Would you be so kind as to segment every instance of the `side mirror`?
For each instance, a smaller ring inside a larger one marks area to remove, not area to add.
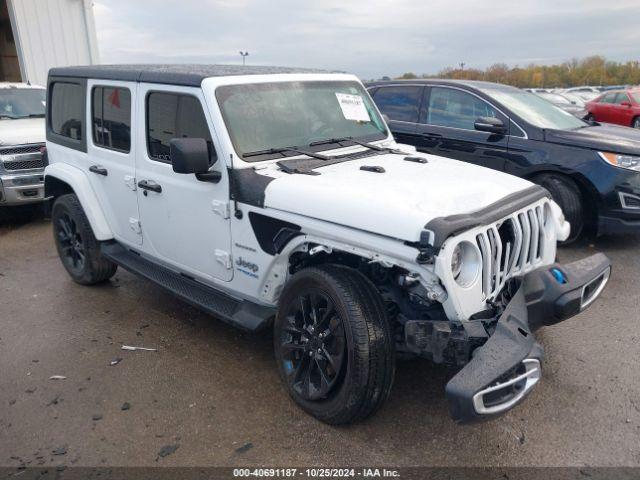
[[[199,174],[208,172],[210,165],[210,160],[209,149],[206,140],[202,138],[175,138],[170,140],[170,154],[172,165],[174,172],[181,174]]]
[[[499,119],[494,117],[480,117],[475,121],[474,126],[475,130],[480,131],[496,134],[503,135],[507,133],[507,129],[503,122]]]
[[[630,107],[632,106],[630,101],[622,101],[620,104],[621,106]]]

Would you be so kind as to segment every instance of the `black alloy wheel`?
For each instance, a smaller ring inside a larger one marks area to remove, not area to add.
[[[338,314],[332,301],[327,294],[317,289],[299,292],[296,301],[292,303],[285,317],[280,343],[283,354],[282,360],[284,369],[287,373],[293,389],[303,399],[313,401],[327,398],[336,384],[340,379],[344,364],[346,341],[343,321]]]
[[[294,274],[285,286],[280,296],[278,312],[274,324],[274,351],[281,379],[291,398],[304,410],[319,420],[331,424],[344,424],[360,421],[371,415],[383,405],[389,395],[395,372],[395,342],[382,298],[374,284],[359,271],[340,265],[328,264],[305,268]]]
[[[57,220],[57,226],[56,231],[60,247],[61,255],[61,259],[68,268],[75,272],[80,272],[84,269],[86,257],[84,243],[82,237],[78,231],[77,224],[67,213],[63,213]]]

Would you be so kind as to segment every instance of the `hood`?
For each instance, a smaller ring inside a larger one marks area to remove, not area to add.
[[[597,150],[632,155],[640,155],[640,130],[615,125],[605,124],[594,126],[590,126],[574,130],[545,130],[545,141],[552,143],[587,148]]]
[[[482,167],[431,155],[419,155],[428,159],[428,163],[417,163],[404,160],[405,155],[385,154],[353,160],[314,169],[321,175],[288,174],[279,170],[275,164],[256,172],[275,178],[266,186],[264,206],[408,241],[417,241],[425,225],[434,218],[478,211],[511,194],[529,188],[532,184],[526,180]],[[361,170],[361,166],[375,166],[384,168],[384,173]]]
[[[45,118],[26,118],[24,119],[0,119],[0,146],[11,145],[16,145],[32,143],[45,143]]]

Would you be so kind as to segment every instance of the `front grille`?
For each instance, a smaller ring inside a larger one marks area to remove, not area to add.
[[[28,145],[24,145],[5,147],[0,147],[0,156],[21,154],[28,153],[40,152],[40,149],[46,145],[42,144],[30,144]]]
[[[22,170],[43,168],[46,166],[44,160],[41,158],[32,160],[24,161],[20,161],[4,162],[4,166],[6,170],[10,171],[17,170]]]
[[[542,260],[546,236],[544,206],[540,205],[513,214],[500,222],[488,227],[475,237],[482,256],[482,289],[486,300],[493,301],[502,290],[505,284],[509,279],[536,267]]]
[[[41,148],[44,147],[44,144],[30,144],[28,145],[24,145],[5,147],[0,147],[0,158],[2,161],[5,169],[9,171],[45,168],[46,164],[40,152]]]

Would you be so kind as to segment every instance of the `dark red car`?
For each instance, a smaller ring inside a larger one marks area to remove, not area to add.
[[[594,120],[598,122],[611,123],[640,129],[640,89],[631,89],[624,91],[609,91],[604,93],[600,96],[586,104],[586,109],[588,113],[585,120]]]

